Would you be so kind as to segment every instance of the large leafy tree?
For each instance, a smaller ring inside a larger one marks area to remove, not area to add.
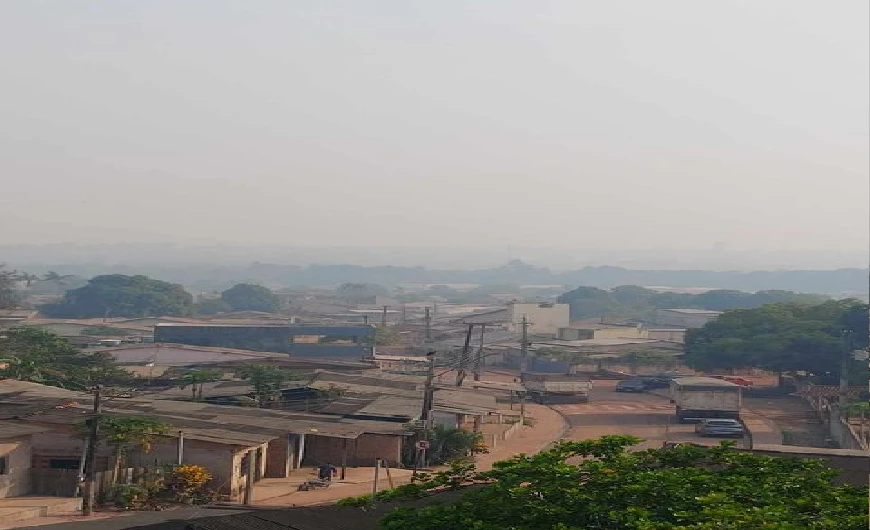
[[[26,381],[74,389],[86,388],[96,384],[112,385],[129,383],[131,379],[129,373],[115,366],[113,358],[105,352],[85,353],[75,348],[65,339],[53,333],[33,327],[20,326],[4,331],[0,343],[0,371],[0,376]]]
[[[7,269],[3,264],[0,264],[0,309],[9,309],[17,307],[21,301],[21,294],[18,288],[18,272],[16,271]]]
[[[388,514],[381,523],[385,530],[503,530],[741,530],[766,528],[788,530],[855,530],[868,528],[868,488],[836,485],[833,481],[835,474],[819,461],[769,457],[734,451],[725,446],[706,448],[692,446],[631,452],[626,449],[640,440],[622,436],[606,436],[598,440],[559,443],[552,449],[532,456],[520,455],[495,464],[491,471],[476,474],[461,465],[428,480],[377,495],[382,499],[425,496],[431,493],[472,484],[456,503],[431,504],[421,508],[400,508]],[[370,498],[342,502],[346,505],[368,505]]]
[[[241,283],[234,286],[227,290],[222,292],[220,299],[234,311],[252,311],[277,312],[280,307],[280,301],[277,295],[267,288],[259,285],[246,283]]]
[[[385,296],[389,294],[388,289],[378,284],[364,283],[355,283],[349,282],[340,285],[335,292],[339,296],[350,301],[358,301],[376,296]]]
[[[233,309],[230,305],[220,298],[208,298],[200,297],[194,306],[193,309],[194,314],[202,316],[216,315],[217,314],[231,311]]]
[[[236,374],[241,378],[249,381],[256,399],[258,406],[262,406],[278,397],[283,386],[286,382],[299,378],[296,374],[282,368],[276,366],[264,364],[252,364],[244,367]]]
[[[150,451],[151,445],[156,439],[170,431],[171,426],[162,421],[150,417],[134,416],[102,416],[99,423],[100,440],[113,449],[113,462],[114,476],[117,481],[119,471],[126,455],[130,449],[137,448],[145,452]],[[90,426],[88,421],[80,423],[75,427],[79,435],[85,437],[89,434]]]
[[[757,367],[775,371],[805,371],[813,373],[838,375],[845,355],[851,350],[867,347],[868,328],[867,305],[854,300],[842,300],[813,305],[793,304],[771,304],[756,309],[728,311],[702,328],[688,331],[686,339],[686,362],[692,367],[703,370]],[[861,370],[866,375],[866,363]]]
[[[42,305],[41,311],[49,316],[65,318],[126,317],[157,316],[165,315],[174,316],[183,316],[189,314],[193,303],[193,297],[180,285],[166,282],[139,275],[133,276],[116,274],[93,277],[84,287],[67,291],[60,303]]]
[[[767,304],[784,303],[818,304],[826,300],[825,296],[778,290],[760,291],[754,293],[732,290],[713,290],[697,295],[682,293],[659,292],[634,285],[623,285],[607,290],[592,287],[582,286],[561,295],[558,302],[570,304],[572,318],[581,318],[607,316],[643,318],[652,318],[656,309],[677,308],[692,308],[722,311],[740,308],[757,308]]]

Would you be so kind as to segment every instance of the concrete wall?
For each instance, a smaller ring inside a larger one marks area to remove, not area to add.
[[[374,466],[376,459],[380,458],[386,461],[390,466],[397,466],[401,463],[402,436],[364,433],[354,440],[347,440],[347,466]],[[303,466],[317,466],[326,463],[330,463],[336,466],[340,466],[345,445],[345,440],[341,439],[314,435],[307,435]]]
[[[236,473],[234,464],[247,449],[240,447],[197,440],[186,438],[184,442],[183,460],[184,464],[203,466],[214,476],[211,486],[225,494],[231,494],[231,490],[238,487],[240,475]],[[146,453],[139,451],[131,452],[126,459],[126,465],[133,467],[151,467],[155,465],[169,465],[177,463],[177,439],[167,438],[163,441],[153,444],[150,451]]]
[[[302,465],[298,457],[302,442],[299,435],[288,435],[288,436],[272,440],[268,445],[265,466],[265,472],[264,476],[267,478],[286,478],[289,474],[291,470],[296,469]]]
[[[734,449],[741,452],[751,452],[757,454],[775,457],[810,459],[820,459],[829,467],[839,472],[838,476],[834,481],[840,484],[849,484],[866,487],[868,483],[868,472],[870,472],[870,455],[856,451],[830,450],[806,448],[806,452],[799,452],[795,446],[787,451],[782,451],[763,449]],[[855,453],[847,455],[843,454],[835,454],[844,452]]]
[[[217,490],[234,498],[243,489],[245,472],[240,470],[240,462],[247,448],[186,438],[184,442],[183,463],[203,466],[214,476],[211,486]],[[32,438],[32,463],[34,467],[45,468],[52,459],[81,459],[84,441],[65,432],[51,432],[35,434]],[[126,455],[125,465],[129,467],[151,467],[175,464],[177,460],[177,438],[173,436],[163,438],[153,444],[148,452],[133,449]],[[97,452],[96,470],[101,471],[109,469],[113,460],[109,448],[101,446]],[[261,477],[265,475],[268,458],[263,458],[261,462]],[[262,449],[266,454],[267,444],[262,444]]]
[[[561,340],[582,340],[612,338],[644,339],[650,338],[647,330],[631,326],[618,326],[620,327],[604,328],[599,329],[563,328],[559,328],[558,338]]]
[[[528,331],[533,334],[557,335],[559,328],[569,327],[569,304],[548,304],[526,303],[516,303],[509,306],[510,317],[514,328],[520,325],[524,315],[531,324]]]
[[[647,338],[651,339],[682,343],[685,343],[685,336],[686,332],[683,330],[647,330]]]
[[[24,437],[0,440],[0,458],[7,458],[7,474],[0,476],[0,498],[12,497],[25,495],[30,492],[31,446],[29,437]]]

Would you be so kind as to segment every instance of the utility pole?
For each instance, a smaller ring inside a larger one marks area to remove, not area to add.
[[[528,337],[528,331],[529,323],[525,314],[522,319],[521,354],[521,359],[520,368],[521,376],[528,371],[528,348],[529,344]]]
[[[457,369],[456,386],[461,387],[466,374],[466,367],[470,351],[470,345],[474,324],[468,324],[468,328],[463,348],[461,352]]]
[[[178,431],[177,446],[177,465],[181,466],[183,464],[184,444],[184,435],[183,431]]]
[[[406,311],[406,305],[404,301],[402,301],[400,306],[401,310],[401,322],[402,324],[406,324],[407,320]]]
[[[246,480],[246,485],[243,497],[243,504],[247,505],[251,505],[253,501],[254,486],[256,477],[256,470],[258,465],[259,465],[257,457],[257,450],[252,450],[247,453],[247,465],[246,469],[247,473]]]
[[[480,381],[481,373],[482,359],[484,347],[484,342],[485,324],[480,324],[480,340],[479,347],[476,354],[473,367],[473,381]]]
[[[430,307],[425,307],[424,321],[425,325],[425,337],[424,342],[428,343],[432,342],[431,331],[431,322],[432,318],[430,314]]]
[[[421,415],[421,419],[423,423],[423,440],[428,441],[431,422],[432,410],[434,407],[434,391],[433,384],[435,372],[435,351],[427,351],[428,365],[427,376],[424,389],[424,395]],[[420,467],[427,467],[426,449],[421,449],[418,455],[420,462]]]
[[[382,307],[382,313],[381,326],[384,328],[388,327],[387,326],[387,314],[389,306],[385,305],[383,306]]]
[[[82,511],[83,516],[91,516],[94,504],[95,496],[94,488],[95,484],[96,450],[98,443],[102,395],[102,387],[98,385],[94,388],[93,411],[92,416],[89,420],[89,431],[85,456],[84,469],[84,479],[85,481],[83,490]]]
[[[843,330],[841,333],[841,342],[843,349],[840,374],[839,399],[841,409],[846,403],[849,386],[849,374],[853,358],[853,339],[851,330]]]

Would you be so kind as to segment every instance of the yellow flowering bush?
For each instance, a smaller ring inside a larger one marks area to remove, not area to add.
[[[168,489],[172,491],[179,500],[186,502],[190,502],[196,499],[204,496],[207,483],[213,478],[211,473],[207,469],[202,466],[196,465],[181,465],[173,468],[166,479],[166,485]]]

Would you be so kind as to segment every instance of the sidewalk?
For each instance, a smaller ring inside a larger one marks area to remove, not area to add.
[[[478,455],[476,459],[477,468],[482,471],[491,469],[493,462],[507,459],[519,453],[533,454],[542,450],[563,436],[567,428],[567,423],[559,413],[543,405],[530,404],[526,406],[527,416],[532,418],[535,426],[525,426],[511,438],[502,442],[489,453]],[[267,486],[267,492],[260,493],[262,481],[255,486],[255,501],[257,506],[307,506],[330,503],[348,497],[372,493],[374,468],[349,468],[346,481],[334,481],[330,488],[297,492],[294,485],[291,492],[287,486],[283,486],[283,490],[275,486]],[[410,483],[411,471],[406,469],[391,469],[395,486]],[[388,487],[388,482],[382,469],[378,482],[380,490]],[[292,479],[267,479],[267,481],[289,481]],[[294,484],[298,485],[301,481],[297,479]]]

